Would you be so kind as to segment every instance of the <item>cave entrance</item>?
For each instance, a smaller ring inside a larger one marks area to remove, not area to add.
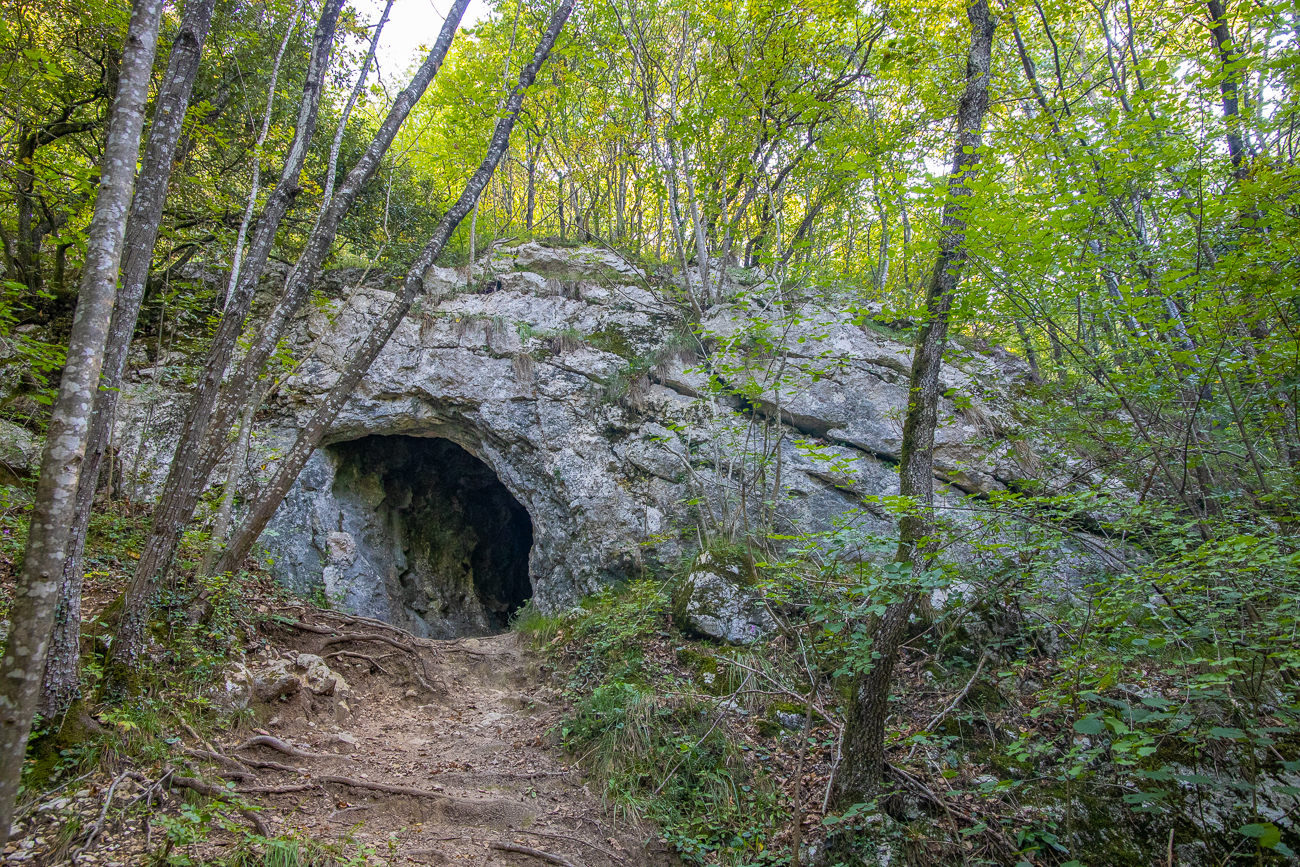
[[[455,443],[441,438],[373,435],[331,447],[336,459],[335,494],[370,513],[358,516],[357,552],[386,584],[394,621],[418,628],[434,638],[502,632],[515,612],[533,595],[528,566],[534,531],[529,514],[486,464]]]

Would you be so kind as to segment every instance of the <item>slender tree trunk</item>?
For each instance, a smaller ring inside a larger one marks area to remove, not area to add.
[[[525,227],[529,232],[533,231],[535,211],[535,195],[536,157],[530,144],[527,150],[528,157],[527,172]]]
[[[34,158],[37,147],[37,133],[23,126],[19,126],[17,140],[15,197],[18,211],[15,259],[19,278],[33,296],[41,290],[40,239],[33,232],[35,188]]]
[[[524,95],[549,55],[552,47],[573,9],[575,0],[563,0],[552,15],[530,62],[524,67],[497,123],[483,163],[469,180],[458,201],[444,216],[407,274],[401,291],[353,354],[348,364],[314,416],[300,432],[294,444],[281,460],[274,478],[261,493],[216,566],[218,572],[234,571],[243,560],[282,501],[303,467],[392,334],[398,327],[423,287],[424,275],[440,255],[457,226],[473,208],[508,147],[510,135],[521,109]]]
[[[141,169],[126,226],[122,258],[121,283],[114,307],[77,498],[77,507],[61,581],[61,589],[38,712],[46,721],[62,718],[76,696],[80,678],[81,595],[84,572],[84,550],[98,478],[113,427],[120,385],[145,289],[176,150],[216,0],[192,0],[186,5],[179,30],[173,41],[168,66],[157,96]]]
[[[692,223],[697,253],[697,261],[701,282],[701,295],[703,303],[707,305],[717,300],[713,291],[710,287],[710,267],[706,235],[693,179],[693,171],[688,169],[685,178],[690,203]]]
[[[332,143],[322,201],[322,216],[334,193],[338,161],[343,139],[351,113],[364,89],[369,69],[375,57],[378,42],[395,0],[388,0],[376,26],[356,82],[342,113]]]
[[[231,294],[211,346],[181,438],[171,464],[161,500],[153,516],[151,531],[127,590],[124,610],[113,640],[109,664],[106,671],[106,685],[111,693],[121,693],[143,649],[145,625],[158,581],[168,571],[182,530],[193,511],[187,504],[198,495],[207,479],[196,478],[195,470],[201,451],[193,446],[205,440],[223,376],[233,354],[280,223],[300,191],[298,182],[316,125],[317,115],[342,0],[326,0],[313,36],[311,57],[304,81],[295,134],[285,158],[280,180],[268,199],[243,262],[239,284]]]
[[[939,254],[926,289],[926,318],[921,324],[914,353],[900,461],[900,494],[913,502],[915,507],[900,519],[900,541],[895,560],[919,570],[926,565],[927,540],[933,531],[934,441],[940,392],[939,375],[946,346],[951,307],[967,256],[965,242],[967,198],[972,194],[965,181],[980,163],[981,130],[988,103],[992,43],[996,23],[985,0],[977,0],[966,8],[972,29],[965,88],[958,109],[958,137],[943,215]],[[885,768],[884,739],[892,671],[919,593],[905,589],[903,599],[889,604],[874,633],[872,649],[878,656],[871,668],[855,675],[845,729],[841,763],[834,782],[838,804],[847,805],[869,798],[879,784]]]
[[[274,61],[267,89],[267,99],[261,129],[252,149],[251,183],[244,212],[237,232],[225,296],[223,300],[223,310],[228,306],[239,285],[248,230],[252,224],[260,188],[261,158],[270,129],[277,92],[278,81],[283,59],[297,26],[302,7],[302,0],[298,0],[291,15]]]
[[[883,291],[887,287],[890,267],[890,261],[889,242],[890,238],[888,216],[888,211],[878,193],[875,197],[881,226],[881,235],[879,243],[877,278],[877,287]]]
[[[222,498],[199,573],[206,576],[213,574],[212,567],[218,554],[223,548],[228,531],[240,475],[246,465],[249,449],[254,416],[261,399],[260,393],[246,403],[239,430],[236,439],[236,448],[227,475]]]
[[[1041,384],[1043,380],[1039,358],[1023,320],[1017,316],[1014,322],[1026,354],[1026,358],[1030,368],[1032,381],[1036,384]]]
[[[468,236],[468,263],[466,273],[466,284],[467,288],[472,284],[474,267],[476,260],[476,252],[475,245],[477,226],[477,221],[479,206],[477,199],[472,209],[471,219]]]
[[[162,0],[139,0],[134,5],[123,51],[118,88],[111,110],[98,193],[87,237],[87,254],[59,392],[52,411],[30,523],[22,571],[18,577],[9,617],[11,626],[0,666],[0,845],[7,841],[32,721],[39,698],[46,656],[77,498],[80,476],[116,291],[119,270],[162,7]]]
[[[1226,136],[1230,156],[1234,169],[1234,174],[1239,180],[1244,178],[1247,149],[1241,130],[1238,91],[1239,73],[1232,68],[1241,58],[1240,50],[1233,43],[1228,25],[1226,9],[1222,0],[1208,0],[1207,6],[1211,25],[1211,32],[1224,67],[1224,72],[1220,84],[1223,113],[1227,129]]]

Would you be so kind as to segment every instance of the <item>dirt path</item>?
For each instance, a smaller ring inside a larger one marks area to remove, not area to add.
[[[313,754],[338,753],[342,758],[295,758],[266,746],[246,747],[239,756],[287,763],[305,770],[318,790],[263,796],[274,832],[292,828],[315,838],[350,839],[373,848],[378,860],[395,863],[539,864],[539,856],[490,848],[502,844],[536,849],[584,867],[648,864],[661,845],[647,839],[646,829],[613,822],[603,805],[557,751],[544,745],[545,732],[560,718],[560,700],[539,660],[510,635],[427,644],[419,648],[419,663],[380,643],[339,644],[347,652],[370,655],[375,661],[346,656],[330,658],[328,662],[349,687],[324,697],[305,690],[276,707],[264,730]],[[414,789],[428,795],[379,791],[378,785]],[[331,777],[344,777],[375,789],[327,781]],[[412,677],[411,664],[423,669]]]
[[[298,760],[315,776],[343,776],[362,782],[416,788],[434,796],[394,794],[325,782],[319,792],[265,796],[276,823],[319,837],[340,838],[348,834],[380,855],[427,862],[518,863],[532,856],[486,848],[498,842],[543,850],[580,865],[646,864],[644,831],[611,823],[601,803],[555,751],[543,745],[545,732],[559,719],[558,698],[536,657],[520,649],[515,635],[503,636],[435,643],[422,652],[426,681],[437,687],[433,695],[404,676],[406,663],[395,653],[388,657],[370,645],[357,651],[375,657],[379,665],[351,656],[328,660],[349,683],[351,698],[333,700],[303,692],[270,720],[267,731],[317,752],[345,753],[347,758]],[[280,762],[287,757],[267,747],[254,747],[241,754]]]
[[[301,632],[269,645],[248,662],[253,670],[281,667],[307,682],[291,694],[255,707],[254,729],[206,745],[184,738],[192,766],[177,765],[178,775],[199,771],[207,781],[231,778],[245,798],[263,808],[257,814],[273,836],[297,834],[370,854],[362,863],[376,865],[439,864],[599,867],[648,867],[674,861],[650,829],[614,817],[560,751],[545,745],[545,734],[561,716],[561,700],[540,660],[512,635],[418,644],[418,658],[376,640],[327,643],[331,636]],[[110,826],[76,864],[108,867],[145,863],[144,822],[129,814]],[[66,857],[46,860],[57,834],[55,811],[27,828],[26,838],[44,843],[10,848],[4,863],[67,864]],[[103,794],[102,785],[66,805],[89,825]],[[332,685],[304,672],[323,656],[337,681]],[[205,856],[219,855],[229,846],[216,836],[196,848]],[[198,753],[209,748],[228,758],[213,765]],[[141,790],[128,779],[119,790],[135,798]],[[152,850],[158,852],[159,831],[154,827]]]

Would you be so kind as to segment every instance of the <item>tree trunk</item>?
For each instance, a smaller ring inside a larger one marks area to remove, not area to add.
[[[1227,129],[1226,136],[1230,157],[1234,167],[1234,175],[1239,181],[1244,177],[1247,149],[1241,130],[1238,93],[1238,82],[1240,73],[1233,68],[1240,60],[1240,50],[1233,44],[1228,25],[1226,9],[1222,0],[1207,0],[1208,12],[1211,24],[1211,32],[1224,67],[1224,72],[1220,84],[1223,113]]]
[[[194,0],[187,4],[169,56],[168,67],[157,96],[144,157],[125,231],[120,290],[117,294],[77,497],[77,507],[61,581],[60,595],[38,712],[47,721],[62,718],[77,695],[80,676],[81,598],[84,571],[84,547],[100,470],[110,439],[122,376],[144,293],[176,150],[216,0]]]
[[[525,223],[526,230],[531,233],[534,227],[535,209],[535,186],[537,157],[530,143],[527,149],[528,154]]]
[[[1032,381],[1036,384],[1042,384],[1043,380],[1039,358],[1030,336],[1023,320],[1018,317],[1013,320],[1022,343],[1030,369]]]
[[[41,289],[40,246],[39,238],[33,238],[35,183],[34,159],[37,143],[36,133],[20,126],[17,138],[15,197],[18,211],[15,261],[19,278],[34,297]]]
[[[181,438],[171,464],[163,494],[153,517],[150,534],[126,593],[125,607],[113,641],[105,682],[110,692],[121,694],[143,648],[145,626],[158,581],[169,567],[182,531],[193,510],[185,506],[197,497],[207,479],[197,479],[194,471],[201,454],[194,445],[204,442],[222,379],[234,351],[280,223],[300,191],[298,182],[316,125],[317,115],[342,0],[326,0],[313,36],[313,49],[304,82],[296,129],[277,185],[270,195],[255,230],[236,289],[231,294],[211,346]]]
[[[222,498],[200,569],[200,575],[207,576],[214,574],[212,567],[219,551],[223,548],[228,531],[240,475],[246,465],[251,437],[253,421],[258,405],[261,401],[261,393],[246,403],[236,439],[235,453],[230,463]]]
[[[368,72],[375,56],[378,42],[395,0],[388,0],[372,35],[368,50],[359,72],[357,80],[341,115],[331,146],[326,181],[322,198],[322,217],[333,195],[339,156],[348,121],[358,99],[363,91]]]
[[[948,184],[948,197],[944,207],[939,254],[927,286],[925,318],[918,333],[911,374],[900,461],[900,494],[912,501],[915,507],[900,519],[900,541],[895,560],[921,570],[926,564],[927,539],[933,531],[933,450],[940,390],[939,374],[946,345],[951,307],[967,256],[965,241],[967,198],[972,194],[965,181],[980,162],[981,130],[988,103],[992,42],[996,23],[985,0],[977,0],[967,8],[971,29],[965,88],[958,109],[958,140]],[[888,605],[873,635],[874,666],[855,675],[844,733],[841,764],[834,781],[837,803],[845,806],[868,799],[878,786],[885,768],[884,739],[892,672],[911,612],[920,594],[905,588],[903,598]]]
[[[136,0],[124,44],[117,94],[112,105],[98,193],[87,237],[87,254],[59,392],[52,411],[30,523],[23,566],[17,581],[9,617],[11,626],[0,668],[0,845],[7,841],[29,735],[40,692],[46,656],[75,509],[82,466],[116,291],[118,275],[162,8],[162,0]]]
[[[557,209],[559,225],[559,236],[561,241],[566,239],[565,200],[564,176],[561,172],[557,179]]]
[[[251,183],[243,216],[237,231],[225,295],[223,299],[223,311],[227,308],[239,285],[248,230],[252,224],[260,186],[261,157],[270,129],[277,92],[278,81],[283,59],[297,26],[302,7],[302,0],[298,0],[291,15],[272,67],[267,90],[267,99],[260,132],[252,148]]]
[[[555,41],[573,9],[575,0],[562,0],[552,16],[530,63],[524,66],[495,129],[484,161],[468,182],[458,201],[444,216],[407,274],[401,291],[353,354],[352,358],[312,419],[300,432],[294,444],[281,460],[274,478],[261,493],[216,566],[216,572],[234,571],[241,563],[336,417],[408,311],[423,287],[424,274],[434,263],[458,225],[473,208],[508,147],[510,135],[521,109],[524,95],[547,58]]]

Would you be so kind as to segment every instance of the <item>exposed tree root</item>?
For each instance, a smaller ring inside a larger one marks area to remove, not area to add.
[[[321,783],[332,783],[360,789],[380,792],[390,794],[429,798],[451,802],[460,800],[444,793],[410,787],[379,783],[334,775],[315,775],[313,779]]]
[[[522,854],[562,867],[577,867],[579,866],[560,856],[530,847],[513,844],[496,842],[489,844],[489,848],[496,850]]]
[[[214,762],[224,766],[227,770],[221,775],[234,779],[252,779],[253,776],[244,763],[234,757],[230,757],[214,751],[205,749],[194,749],[181,747],[183,754],[189,757]]]
[[[338,631],[332,628],[319,626],[307,623],[300,620],[295,621],[280,617],[276,617],[272,620],[281,625],[299,629],[299,630],[323,635],[335,635]]]
[[[243,762],[251,767],[268,770],[273,770],[282,772],[299,774],[304,773],[303,769],[272,761],[259,760],[253,759],[243,759]]]
[[[599,852],[616,861],[626,861],[625,858],[614,853],[609,850],[592,843],[581,838],[560,834],[531,830],[528,830],[520,832],[528,835],[568,841],[580,844]]]
[[[436,647],[431,641],[421,640],[399,628],[367,619],[334,614],[345,622],[373,627],[382,627],[399,636],[402,640],[381,634],[371,633],[340,633],[334,629],[304,622],[282,619],[277,622],[305,631],[326,636],[319,647],[321,652],[333,645],[349,642],[378,642],[387,644],[411,656],[419,665],[419,669],[413,664],[409,666],[410,674],[429,692],[439,692],[427,678],[427,671],[423,671],[424,661],[417,649],[422,647],[436,652]]]
[[[380,659],[386,659],[394,654],[387,654],[378,658],[351,651],[336,651],[327,655],[327,659],[342,657],[352,658],[364,660],[370,663],[374,668],[379,670],[383,674],[391,676],[391,673],[380,664]]]
[[[385,643],[405,652],[415,654],[415,648],[408,644],[399,641],[386,635],[382,635],[370,633],[344,633],[333,635],[324,639],[321,645],[322,649],[340,643],[355,641],[369,641]]]
[[[259,735],[248,739],[233,749],[237,752],[242,751],[254,746],[264,746],[293,757],[312,759],[335,759],[348,757],[334,753],[315,753],[302,750],[278,738],[268,735]]]
[[[236,808],[254,828],[258,834],[264,837],[270,837],[272,832],[258,813],[246,806],[231,800],[232,791],[213,785],[197,778],[171,774],[170,784],[189,789],[205,796],[225,802]]]
[[[292,784],[279,786],[251,786],[234,790],[239,794],[283,794],[294,793],[318,789],[320,784],[313,782],[311,783]]]

